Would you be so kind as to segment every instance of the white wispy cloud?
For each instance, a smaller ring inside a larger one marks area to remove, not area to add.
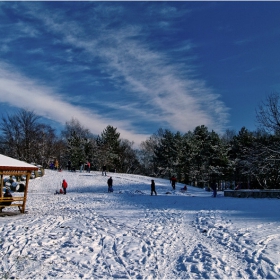
[[[90,62],[98,58],[100,64],[94,65],[101,72],[105,72],[111,84],[118,90],[115,94],[126,92],[126,96],[131,96],[131,100],[128,99],[125,105],[120,106],[109,99],[102,105],[108,108],[116,108],[121,115],[118,122],[116,118],[116,111],[111,117],[109,109],[105,117],[97,114],[95,109],[89,110],[77,105],[73,105],[62,96],[58,97],[58,92],[56,88],[38,86],[39,83],[13,70],[7,70],[7,65],[0,65],[0,71],[6,78],[1,77],[0,93],[3,102],[7,102],[15,106],[28,103],[35,110],[48,117],[64,123],[73,116],[94,132],[98,133],[109,124],[117,126],[123,137],[137,142],[146,139],[147,135],[139,135],[135,130],[134,122],[139,121],[147,122],[151,121],[158,122],[159,127],[163,125],[168,125],[170,129],[185,132],[203,124],[218,132],[224,130],[228,117],[228,109],[213,91],[203,80],[196,79],[193,74],[194,66],[184,56],[181,63],[175,63],[172,59],[172,55],[167,51],[157,51],[147,39],[145,30],[138,24],[122,24],[119,28],[109,27],[110,20],[125,12],[122,7],[111,7],[109,3],[96,5],[89,24],[82,25],[74,20],[66,18],[63,13],[53,11],[41,10],[40,6],[28,4],[29,10],[25,11],[30,16],[38,20],[48,33],[54,34],[52,44],[62,44],[67,46],[64,59],[73,63],[73,68],[57,71],[57,66],[52,66],[55,76],[72,70],[78,65],[76,70],[83,69],[82,62]],[[192,42],[184,41],[181,46],[176,45],[176,55],[181,52],[183,56],[195,46]],[[162,15],[162,22],[167,21],[173,16],[177,16],[176,9],[168,7],[160,11]],[[83,55],[78,58],[71,54],[71,48],[79,49]],[[29,27],[22,26],[23,34]],[[106,17],[106,23],[100,19]],[[34,29],[32,34],[38,35]],[[126,115],[128,120],[123,120]],[[171,53],[175,51],[171,49]]]
[[[117,128],[123,138],[133,141],[137,144],[147,139],[149,135],[135,133],[132,128],[129,128],[129,123],[105,118],[97,114],[92,110],[88,110],[82,107],[72,105],[68,102],[66,97],[58,94],[56,90],[52,88],[39,85],[39,83],[24,76],[19,73],[9,65],[0,62],[0,97],[1,101],[9,104],[15,107],[31,109],[38,115],[57,121],[59,123],[64,124],[72,118],[78,119],[84,126],[90,129],[92,133],[100,134],[105,127],[109,124]]]

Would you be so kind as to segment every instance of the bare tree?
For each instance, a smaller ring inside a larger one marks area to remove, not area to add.
[[[142,167],[142,173],[146,175],[155,175],[156,170],[156,166],[154,160],[154,151],[157,145],[159,145],[160,140],[163,136],[164,131],[161,127],[157,132],[150,136],[147,140],[143,141],[140,145],[139,156],[139,160]]]
[[[267,96],[265,101],[260,104],[257,113],[257,120],[260,125],[265,129],[270,132],[277,134],[280,132],[280,96],[278,93],[274,92],[273,93]]]
[[[36,115],[33,111],[28,111],[24,109],[21,109],[13,115],[2,116],[0,124],[1,138],[0,142],[1,148],[1,152],[9,156],[28,162],[33,162],[39,164],[45,164],[51,154],[54,141],[56,141],[56,137],[53,129],[47,125],[39,122],[40,117]]]
[[[140,165],[137,156],[137,151],[134,149],[133,148],[134,142],[126,139],[121,139],[120,148],[120,154],[119,159],[120,157],[120,172],[129,173],[133,174],[134,173],[138,173],[140,169]]]

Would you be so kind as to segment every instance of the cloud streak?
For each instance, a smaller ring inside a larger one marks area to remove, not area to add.
[[[98,133],[109,124],[117,126],[123,138],[127,138],[138,143],[146,139],[149,133],[139,134],[137,130],[145,131],[145,124],[154,123],[154,126],[185,132],[203,124],[220,133],[225,128],[229,114],[228,109],[217,94],[201,79],[195,78],[194,65],[189,62],[194,58],[188,53],[194,49],[195,44],[188,40],[183,40],[181,45],[177,44],[175,48],[158,49],[153,43],[148,40],[151,35],[145,26],[138,23],[124,22],[120,19],[128,12],[126,5],[120,5],[105,3],[92,5],[85,15],[76,14],[72,17],[66,17],[66,11],[54,9],[48,4],[46,10],[44,4],[29,4],[23,6],[22,14],[37,22],[32,28],[30,24],[26,22],[19,23],[16,28],[22,30],[16,34],[21,38],[28,30],[32,30],[30,36],[41,38],[43,33],[51,34],[51,40],[47,43],[49,47],[59,46],[61,52],[45,53],[49,58],[64,62],[52,65],[48,62],[38,62],[43,70],[53,73],[54,86],[39,86],[41,81],[7,64],[1,63],[0,68],[1,75],[0,96],[2,101],[18,107],[25,107],[26,103],[39,114],[64,124],[71,117],[75,117],[84,125],[91,129],[93,133]],[[86,85],[93,93],[84,94],[79,92],[71,93],[62,88],[62,83],[75,83],[66,74],[76,75],[77,87]],[[161,20],[168,22],[168,28],[172,28],[172,15],[177,18],[184,15],[171,6],[161,10]],[[43,55],[43,46],[37,45],[26,49],[27,53],[32,54]],[[81,17],[87,17],[84,23],[80,24]],[[106,85],[107,88],[99,89],[100,85]],[[143,127],[139,130],[139,123],[143,123]],[[104,110],[98,109],[101,104]],[[87,100],[82,103],[78,100]],[[176,59],[172,57],[176,54]],[[101,101],[99,96],[103,96]]]
[[[71,105],[63,95],[58,95],[54,89],[42,86],[26,77],[23,76],[7,65],[0,64],[0,95],[1,101],[19,108],[26,108],[32,110],[37,114],[44,117],[58,122],[64,124],[72,118],[76,118],[86,127],[96,134],[100,134],[103,129],[109,124],[116,126],[123,137],[134,141],[138,144],[146,139],[149,135],[139,134],[131,129],[128,131],[129,124],[124,122],[114,121],[110,119],[107,119],[97,114],[92,110],[85,110],[85,108]]]

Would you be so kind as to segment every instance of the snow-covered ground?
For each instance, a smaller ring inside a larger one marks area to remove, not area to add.
[[[211,193],[189,186],[187,193],[181,193],[179,189],[184,186],[179,183],[173,193],[169,181],[155,178],[157,196],[150,196],[150,182],[151,178],[137,175],[119,174],[106,174],[112,176],[114,181],[114,193],[107,193],[107,177],[102,176],[100,172],[82,173],[59,172],[47,170],[45,176],[30,181],[27,208],[28,214],[0,217],[0,247],[1,269],[0,278],[28,279],[79,279],[112,279],[116,278],[139,279],[152,279],[247,278],[280,278],[280,199],[226,198],[220,192],[216,198],[211,197]],[[53,195],[59,189],[63,178],[67,181],[69,186],[67,195]],[[17,211],[11,207],[2,211]]]

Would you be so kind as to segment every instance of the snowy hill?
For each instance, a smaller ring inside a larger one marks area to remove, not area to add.
[[[150,196],[150,183],[152,178],[137,175],[119,174],[106,174],[113,177],[114,193],[107,193],[107,177],[101,175],[101,172],[83,173],[58,172],[47,170],[45,176],[30,181],[27,209],[28,213],[23,215],[7,216],[0,216],[1,231],[0,235],[1,257],[1,278],[32,279],[52,278],[75,279],[81,278],[90,279],[112,279],[116,278],[137,279],[240,278],[280,278],[280,201],[276,199],[242,199],[225,197],[220,192],[216,198],[211,197],[211,193],[189,186],[186,194],[178,190],[184,185],[178,184],[174,193],[168,180],[155,179],[157,196]],[[63,178],[68,182],[67,195],[53,195],[59,189]],[[12,208],[3,211],[16,211]]]

